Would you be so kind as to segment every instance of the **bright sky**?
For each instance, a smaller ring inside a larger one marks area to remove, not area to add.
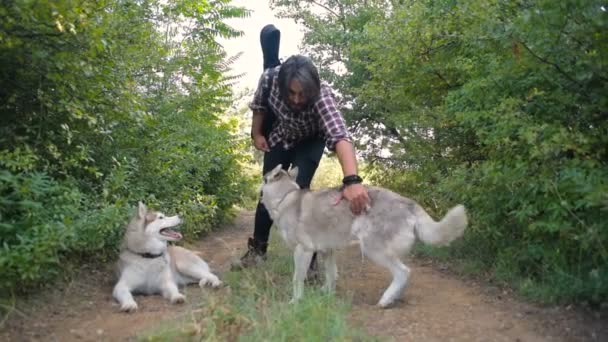
[[[226,20],[225,22],[234,28],[245,32],[243,37],[227,40],[220,40],[229,56],[236,55],[239,51],[244,53],[232,66],[235,74],[246,73],[240,80],[236,87],[238,89],[248,88],[255,89],[259,78],[263,69],[263,57],[259,37],[260,32],[263,27],[268,24],[274,24],[281,32],[281,37],[279,55],[283,60],[287,57],[294,54],[299,53],[299,47],[303,34],[297,24],[290,19],[277,19],[270,8],[268,0],[234,0],[231,5],[248,8],[252,11],[250,17],[242,19],[236,19]]]

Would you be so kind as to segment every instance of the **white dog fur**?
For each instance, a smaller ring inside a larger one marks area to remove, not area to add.
[[[383,294],[378,303],[380,307],[386,307],[394,303],[400,296],[407,283],[410,269],[401,262],[401,257],[408,253],[417,238],[427,244],[436,245],[446,245],[462,235],[467,225],[466,209],[461,205],[452,208],[440,222],[435,222],[419,204],[388,190],[375,187],[367,187],[371,205],[365,213],[356,216],[352,213],[346,200],[337,201],[340,196],[340,189],[326,189],[317,191],[301,190],[296,182],[297,167],[287,172],[279,165],[265,175],[262,187],[262,202],[268,210],[283,238],[294,252],[294,260],[295,266],[292,303],[301,298],[308,267],[314,252],[319,252],[324,262],[325,274],[325,282],[323,289],[329,292],[334,292],[337,272],[334,250],[348,245],[353,237],[358,239],[363,254],[380,266],[387,268],[393,276],[393,280]]]
[[[183,303],[186,297],[179,292],[178,286],[195,283],[202,287],[208,284],[214,287],[219,287],[222,283],[217,276],[210,272],[209,267],[205,261],[190,250],[177,246],[168,246],[167,241],[177,241],[182,238],[182,234],[172,229],[183,222],[177,215],[169,217],[159,212],[149,211],[144,204],[140,202],[136,213],[127,227],[124,237],[118,264],[119,279],[113,290],[113,296],[119,302],[121,311],[132,312],[137,310],[138,306],[131,293],[155,294],[160,293],[172,303]]]

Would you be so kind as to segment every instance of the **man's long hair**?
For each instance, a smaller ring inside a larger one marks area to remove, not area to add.
[[[314,103],[319,96],[320,92],[320,80],[318,71],[310,58],[302,55],[293,55],[286,60],[281,66],[278,75],[278,83],[280,96],[284,99],[287,99],[289,94],[289,83],[293,80],[299,81],[303,89],[308,105]]]

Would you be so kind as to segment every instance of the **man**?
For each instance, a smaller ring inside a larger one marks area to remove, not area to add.
[[[255,148],[264,152],[263,175],[281,163],[286,170],[290,165],[297,166],[299,170],[296,182],[303,188],[308,188],[316,170],[325,146],[336,153],[341,165],[344,176],[342,198],[348,201],[354,214],[360,214],[370,202],[366,188],[361,184],[362,180],[357,174],[357,163],[353,145],[342,116],[337,107],[333,92],[327,84],[320,82],[318,71],[310,59],[301,55],[296,55],[289,58],[281,65],[266,70],[260,80],[252,102],[248,105],[253,112],[252,127],[252,137]],[[261,201],[256,208],[254,235],[248,242],[248,251],[241,259],[241,267],[253,266],[266,257],[269,233],[272,221]],[[263,127],[264,118],[271,114],[276,115],[275,121],[267,137],[264,136]]]

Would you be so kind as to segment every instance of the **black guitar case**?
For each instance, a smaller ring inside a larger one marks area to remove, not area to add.
[[[263,54],[263,70],[276,67],[276,66],[280,65],[279,55],[280,37],[280,32],[274,25],[270,24],[263,27],[260,34],[260,41]],[[263,135],[268,139],[268,136],[273,127],[276,117],[275,113],[270,108],[267,103],[269,95],[269,90],[268,93],[263,94],[264,101],[266,102],[266,106],[269,110],[264,117],[262,128]],[[268,81],[272,82],[272,74]],[[266,88],[270,90],[271,83]]]

